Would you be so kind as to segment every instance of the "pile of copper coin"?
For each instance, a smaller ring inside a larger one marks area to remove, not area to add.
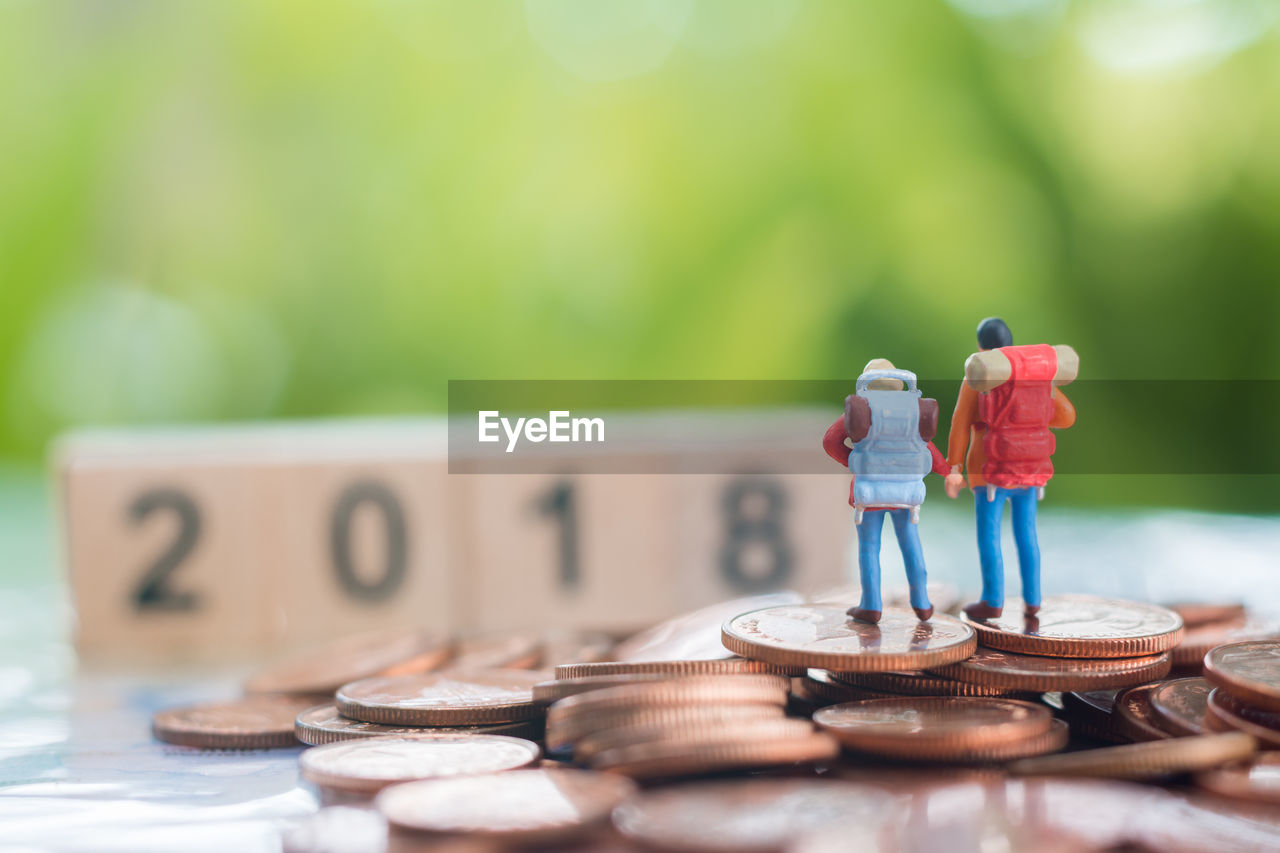
[[[849,620],[840,604],[785,593],[731,601],[685,615],[614,644],[596,635],[563,637],[554,654],[545,640],[515,634],[464,641],[411,631],[352,638],[257,674],[240,701],[161,712],[153,724],[158,738],[191,746],[249,749],[305,742],[298,771],[325,807],[286,833],[285,851],[481,849],[844,851],[858,838],[877,850],[939,850],[1280,849],[1280,787],[1280,751],[1280,640],[1252,639],[1209,647],[1199,667],[1170,668],[1188,636],[1211,628],[1228,638],[1261,630],[1236,608],[1187,605],[1170,608],[1081,596],[1050,597],[1033,619],[1013,600],[999,619],[978,621],[942,614],[921,623],[908,608],[887,607],[878,626]]]

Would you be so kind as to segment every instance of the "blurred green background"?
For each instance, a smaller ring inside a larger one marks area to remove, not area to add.
[[[0,458],[39,465],[50,437],[71,426],[443,411],[448,378],[849,379],[870,356],[887,356],[927,377],[957,377],[981,316],[1003,315],[1021,342],[1073,343],[1090,379],[1280,379],[1280,3],[1245,0],[950,0],[625,0],[226,2],[0,0]],[[1211,509],[1278,510],[1276,477],[1095,478],[1065,489],[1068,500],[1186,504]],[[1176,428],[1152,437],[1142,413],[1117,405],[1071,442],[1144,442],[1171,460],[1218,450]],[[1278,394],[1244,382],[1240,394],[1268,399],[1244,417],[1257,446],[1270,446]]]

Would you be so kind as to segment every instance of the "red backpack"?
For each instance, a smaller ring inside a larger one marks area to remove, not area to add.
[[[1051,457],[1055,449],[1055,437],[1048,427],[1054,411],[1053,381],[1058,365],[1054,348],[1046,344],[1002,347],[999,351],[1008,358],[1012,368],[1010,378],[992,390],[979,394],[977,427],[985,427],[983,446],[986,456],[982,474],[990,485],[1006,488],[1043,487],[1054,473]]]

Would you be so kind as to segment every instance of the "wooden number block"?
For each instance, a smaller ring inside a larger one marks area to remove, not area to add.
[[[465,592],[461,609],[467,625],[474,629],[577,627],[625,632],[645,626],[675,613],[682,597],[674,547],[676,479],[670,476],[638,474],[535,475],[461,474],[452,478],[466,494]]]
[[[82,654],[88,658],[151,657],[209,658],[243,654],[264,644],[269,636],[269,581],[257,558],[260,533],[268,508],[255,484],[254,471],[244,466],[196,459],[125,456],[100,459],[70,457],[64,465],[62,487],[67,534],[65,539],[77,611],[77,639]]]
[[[847,503],[848,479],[826,474],[797,474],[784,453],[743,458],[739,474],[695,474],[682,477],[678,534],[683,586],[691,607],[727,598],[785,589],[809,592],[846,583],[847,548],[852,519]]]
[[[378,453],[377,437],[372,435],[364,451],[335,458],[306,458],[279,466],[282,499],[274,514],[282,529],[283,546],[273,576],[272,623],[276,638],[285,646],[305,646],[334,636],[379,627],[418,626],[449,629],[456,625],[454,581],[463,574],[453,550],[456,509],[449,495],[444,451],[416,446],[392,454]]]

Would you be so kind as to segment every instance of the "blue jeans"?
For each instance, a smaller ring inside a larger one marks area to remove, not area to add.
[[[1039,606],[1041,602],[1040,577],[1040,558],[1036,528],[1037,489],[1033,487],[1011,489],[996,488],[994,500],[989,500],[986,487],[973,488],[975,500],[978,546],[983,584],[982,601],[994,607],[1002,607],[1004,599],[1004,573],[1001,544],[1001,526],[1005,501],[1012,504],[1012,524],[1018,555],[1023,600],[1027,605]]]
[[[881,570],[880,565],[881,535],[885,514],[891,515],[904,563],[910,591],[910,600],[913,607],[924,609],[930,606],[926,586],[926,567],[916,525],[911,522],[909,509],[869,510],[863,513],[861,522],[857,525],[861,590],[860,608],[878,611],[882,610],[880,587]]]

